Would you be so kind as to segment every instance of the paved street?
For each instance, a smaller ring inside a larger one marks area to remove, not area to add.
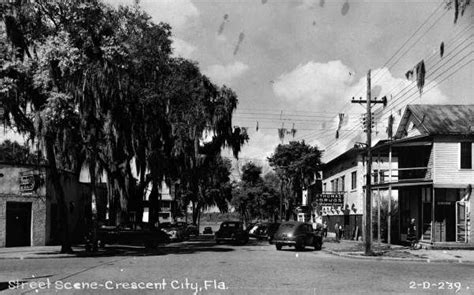
[[[297,252],[290,248],[283,248],[283,251],[276,251],[274,246],[253,241],[247,246],[216,245],[211,241],[197,241],[170,245],[157,251],[147,252],[140,248],[122,247],[115,255],[99,257],[76,258],[14,259],[0,259],[0,280],[3,289],[2,294],[140,294],[319,294],[360,294],[364,293],[377,294],[382,293],[453,294],[459,286],[458,294],[474,294],[474,264],[435,263],[399,261],[366,260],[338,257],[323,251],[311,251]],[[15,290],[8,290],[8,282],[12,280],[19,280],[29,284]],[[40,281],[45,282],[41,289],[31,290]],[[66,287],[73,290],[65,291]]]

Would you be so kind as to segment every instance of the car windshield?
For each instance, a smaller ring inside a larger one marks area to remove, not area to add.
[[[280,228],[292,228],[296,225],[289,223],[288,224],[284,224],[280,225]]]
[[[223,228],[234,228],[238,227],[238,224],[236,223],[224,223],[220,226]]]

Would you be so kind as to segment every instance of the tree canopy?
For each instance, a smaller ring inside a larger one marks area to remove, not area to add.
[[[287,144],[279,144],[272,155],[268,160],[271,166],[275,169],[276,173],[281,180],[284,187],[285,185],[285,191],[291,191],[290,195],[286,194],[285,199],[287,213],[287,217],[294,205],[300,202],[302,194],[302,190],[312,183],[314,181],[320,170],[322,152],[315,146],[314,147],[307,144],[303,141],[299,142],[293,141]]]
[[[201,73],[197,64],[189,60],[172,57],[171,27],[164,23],[155,24],[137,4],[114,9],[98,0],[78,1],[53,1],[39,0],[30,3],[23,1],[2,4],[0,11],[5,30],[1,31],[0,54],[4,66],[0,70],[0,98],[5,110],[6,124],[40,142],[52,170],[57,172],[58,167],[76,171],[88,166],[93,188],[92,203],[97,176],[105,170],[108,177],[108,196],[115,223],[124,218],[130,201],[141,202],[148,183],[152,182],[156,189],[163,179],[170,183],[179,182],[198,208],[210,204],[216,204],[223,208],[221,198],[230,198],[220,188],[217,194],[215,184],[226,182],[225,162],[220,159],[220,149],[230,147],[236,157],[248,137],[245,130],[232,125],[232,115],[238,104],[237,95],[230,88],[217,86]],[[64,195],[58,182],[55,187],[60,202]],[[67,210],[60,204],[62,220],[66,220]],[[155,222],[159,208],[154,209],[151,220]],[[205,135],[211,135],[211,141],[203,142]]]
[[[279,181],[272,172],[262,177],[262,167],[258,166],[251,162],[247,162],[242,168],[242,180],[233,188],[232,204],[246,222],[255,219],[271,219],[276,220],[279,213],[280,194],[278,190],[279,186]]]

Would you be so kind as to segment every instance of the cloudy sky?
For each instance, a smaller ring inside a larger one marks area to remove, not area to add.
[[[167,22],[173,27],[174,54],[197,61],[201,69],[213,82],[230,86],[238,94],[239,104],[233,124],[248,128],[250,139],[240,156],[249,159],[266,159],[280,141],[277,128],[296,129],[296,135],[287,134],[283,141],[303,140],[324,150],[324,161],[329,160],[353,145],[357,141],[366,141],[360,125],[360,115],[366,110],[361,105],[349,103],[352,97],[365,97],[367,72],[371,68],[373,97],[387,96],[389,104],[383,111],[374,108],[377,120],[375,138],[386,138],[387,117],[392,113],[396,117],[406,103],[439,103],[462,104],[473,103],[473,64],[472,43],[473,5],[457,23],[453,24],[454,12],[444,9],[443,0],[219,0],[141,0],[140,5],[157,22]],[[415,81],[405,79],[405,74],[422,60],[426,63],[426,79],[423,94],[420,98]],[[335,138],[340,113],[345,113],[339,139]],[[132,0],[108,1],[111,5],[132,4]],[[440,56],[440,43],[444,42],[444,55]]]

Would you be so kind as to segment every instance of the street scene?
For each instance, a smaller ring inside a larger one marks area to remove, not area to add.
[[[474,86],[473,43],[474,5],[468,0],[397,1],[393,0],[88,0],[84,1],[8,0],[0,2],[0,294],[434,294],[474,294],[474,229],[470,218],[474,177]]]

